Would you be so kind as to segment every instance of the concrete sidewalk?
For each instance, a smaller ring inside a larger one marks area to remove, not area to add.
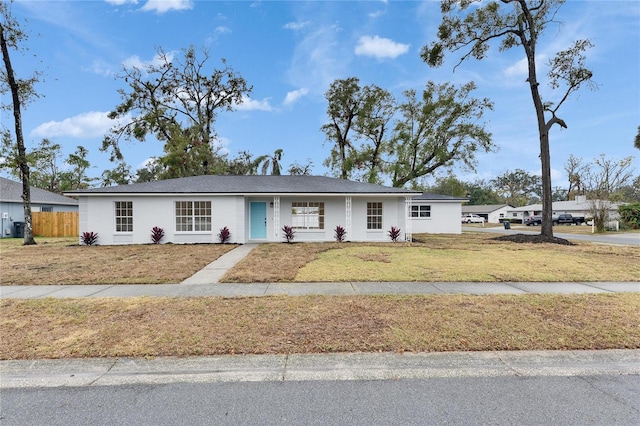
[[[293,296],[314,295],[367,295],[382,294],[405,295],[438,294],[471,294],[475,295],[544,293],[561,294],[640,292],[640,282],[571,282],[557,283],[535,282],[501,282],[497,283],[459,282],[343,282],[339,283],[269,283],[235,284],[224,283],[210,284],[159,284],[137,285],[61,285],[29,286],[0,286],[0,299],[75,298],[116,297],[134,297],[138,296],[161,297],[190,297],[211,296],[234,297],[285,295]]]
[[[0,389],[40,387],[77,386],[81,387],[135,384],[197,383],[230,382],[336,380],[389,380],[462,377],[487,377],[510,376],[526,377],[557,376],[640,375],[640,350],[573,350],[569,351],[514,351],[423,353],[348,353],[322,354],[234,355],[180,358],[164,357],[147,359],[125,358],[105,358],[42,360],[12,360],[0,362]]]

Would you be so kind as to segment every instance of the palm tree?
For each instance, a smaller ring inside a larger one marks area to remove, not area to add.
[[[266,175],[271,166],[271,175],[281,175],[281,167],[280,162],[282,158],[283,154],[283,149],[276,149],[272,156],[268,155],[264,155],[256,158],[256,164],[262,163],[261,171],[263,175]]]

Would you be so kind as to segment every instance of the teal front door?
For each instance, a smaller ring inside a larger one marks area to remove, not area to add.
[[[250,202],[250,239],[265,239],[267,235],[267,217],[266,202]]]

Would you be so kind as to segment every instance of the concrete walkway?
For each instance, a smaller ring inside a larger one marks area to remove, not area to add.
[[[243,244],[223,255],[189,278],[183,281],[182,284],[192,285],[193,284],[209,284],[218,283],[225,273],[248,255],[259,244]]]

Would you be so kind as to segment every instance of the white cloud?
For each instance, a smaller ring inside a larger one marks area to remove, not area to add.
[[[299,87],[307,87],[318,94],[323,93],[336,78],[346,74],[352,57],[351,46],[341,42],[339,37],[343,30],[339,26],[331,25],[303,32],[301,39],[297,41],[288,74],[291,85]]]
[[[283,102],[283,105],[287,106],[292,104],[304,96],[308,94],[309,90],[306,88],[302,88],[294,91],[288,92]]]
[[[303,21],[301,22],[290,22],[284,25],[284,28],[287,29],[295,30],[299,30],[309,25],[311,21]]]
[[[141,60],[139,56],[135,55],[128,58],[123,61],[124,67],[128,69],[136,68],[140,70],[144,70],[147,66],[151,65],[158,66],[163,62],[157,54],[149,61],[145,61]],[[167,59],[170,63],[173,59],[173,54],[173,52],[166,53]]]
[[[269,99],[264,99],[260,101],[259,100],[255,100],[248,98],[243,98],[241,103],[235,105],[237,110],[246,111],[256,110],[265,111],[273,111],[273,107],[269,103]]]
[[[90,111],[92,112],[82,113],[77,115],[60,121],[50,121],[42,124],[35,128],[30,134],[31,137],[44,138],[64,137],[85,138],[103,137],[116,122],[107,116],[108,112]]]
[[[214,29],[214,32],[217,34],[231,33],[232,31],[229,27],[223,26],[219,26]]]
[[[392,40],[386,38],[382,38],[378,36],[361,36],[355,48],[355,54],[363,56],[372,56],[378,59],[390,58],[394,59],[403,54],[408,52],[410,45],[406,44],[397,43]]]
[[[106,76],[106,77],[111,76],[115,74],[111,68],[111,66],[105,62],[101,60],[94,60],[89,70],[97,75]]]
[[[509,67],[503,72],[506,77],[528,77],[528,63],[527,58],[523,58],[514,64]],[[536,55],[536,68],[540,68],[540,64],[546,59],[546,55]]]
[[[153,11],[161,14],[167,12],[171,10],[188,10],[193,8],[193,0],[148,0],[145,4],[140,10],[147,11]]]
[[[137,4],[137,0],[104,0],[108,3],[117,6],[129,3],[133,4]]]

